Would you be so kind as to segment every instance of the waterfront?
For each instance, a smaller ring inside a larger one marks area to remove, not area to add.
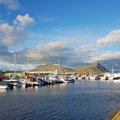
[[[70,84],[62,83],[64,84],[52,85],[43,87],[35,88],[31,87],[26,89],[25,88],[9,90],[10,91],[0,91],[0,119],[3,120],[8,120],[6,119],[13,120],[44,120],[96,120],[104,120],[116,109],[120,106],[120,85],[119,83],[107,82],[108,81],[103,82],[98,80],[99,81],[87,81],[83,80],[79,81],[76,80],[75,83]]]

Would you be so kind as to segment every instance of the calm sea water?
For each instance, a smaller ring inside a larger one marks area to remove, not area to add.
[[[116,109],[120,106],[120,84],[116,84],[111,82],[91,81],[86,81],[82,80],[84,81],[76,81],[75,83],[67,84],[62,84],[50,86],[35,88],[31,88],[23,89],[25,88],[11,90],[7,92],[5,91],[0,91],[0,120],[104,120]]]

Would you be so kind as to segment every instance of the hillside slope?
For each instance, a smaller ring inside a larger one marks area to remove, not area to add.
[[[32,71],[53,71],[58,70],[59,71],[60,69],[60,73],[72,72],[73,73],[88,74],[91,72],[91,73],[96,74],[97,73],[98,74],[103,73],[108,71],[106,68],[101,65],[102,64],[97,63],[97,64],[86,66],[81,66],[73,68],[69,68],[59,67],[58,65],[52,64],[41,65],[36,67],[35,69],[31,70]]]
[[[74,72],[74,70],[69,68],[59,67],[58,65],[52,64],[48,64],[44,65],[41,65],[36,67],[35,69],[31,70],[32,71],[51,71],[60,70],[60,73],[70,72]]]
[[[74,71],[78,73],[85,74],[89,74],[90,72],[94,74],[97,73],[97,74],[100,73],[107,72],[108,71],[105,67],[98,63],[93,65],[87,66],[81,66],[73,68]]]

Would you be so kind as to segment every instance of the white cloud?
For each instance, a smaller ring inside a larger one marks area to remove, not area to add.
[[[40,16],[38,16],[39,21],[42,22],[53,22],[55,20],[52,18],[48,18]]]
[[[24,29],[19,27],[12,26],[7,23],[4,23],[0,25],[0,40],[3,44],[10,45],[15,45],[16,44],[24,41],[26,37]]]
[[[30,54],[29,52],[29,57],[32,57],[30,58],[38,60],[40,59],[44,61],[44,60],[48,60],[48,61],[53,58],[55,58],[61,56],[67,57],[69,54],[71,52],[69,47],[67,47],[67,46],[79,43],[77,40],[77,42],[69,41],[70,42],[66,41],[62,42],[60,41],[56,41],[58,42],[51,42],[46,44],[40,45],[36,46],[38,47],[30,48],[29,50]]]
[[[17,1],[19,0],[0,0],[0,4],[2,4],[8,7],[6,8],[10,10],[15,10],[20,8],[21,6],[19,2]]]
[[[10,69],[14,67],[13,62],[14,64],[14,57],[13,53],[8,50],[8,46],[15,45],[21,43],[23,43],[27,38],[27,33],[24,25],[25,25],[32,22],[32,19],[26,19],[30,17],[29,16],[28,13],[26,18],[25,16],[25,19],[23,15],[23,20],[21,18],[21,22],[18,18],[19,21],[16,21],[20,23],[16,25],[10,25],[9,23],[5,23],[5,21],[0,21],[2,22],[4,22],[0,24],[0,57],[1,55],[0,60],[0,68],[2,65],[2,68]],[[24,55],[22,55],[21,58],[19,57],[18,56],[17,63],[19,63],[21,67],[21,69],[25,69],[23,68],[26,63],[26,57],[24,52]],[[20,55],[18,50],[17,53],[18,54]]]
[[[4,70],[9,70],[14,71],[15,69],[15,65],[12,63],[10,63],[0,59],[0,71],[1,69]],[[17,71],[21,70],[25,71],[33,69],[37,66],[36,65],[28,64],[29,65],[23,64],[16,64],[16,70],[19,70]]]
[[[120,59],[120,52],[118,51],[109,51],[99,54],[95,54],[88,59],[87,62],[94,62],[99,61],[112,60]]]
[[[119,30],[115,30],[110,33],[105,37],[97,40],[97,44],[106,45],[118,42],[120,42],[120,28]]]
[[[4,23],[0,24],[0,42],[5,45],[15,45],[19,43],[21,43],[27,39],[27,33],[25,29],[25,25],[26,25],[33,22],[35,20],[32,18],[28,16],[30,15],[26,14],[25,16],[19,15],[17,16],[15,22],[14,20],[14,24],[16,21],[16,25],[11,25],[7,23]]]
[[[9,51],[7,46],[3,45],[0,44],[0,71],[1,69],[14,70],[15,67],[14,62],[14,56],[13,52],[11,52]],[[32,64],[34,65],[30,64],[26,65],[26,59],[24,54],[24,58],[22,57],[20,57],[19,51],[16,51],[17,55],[16,53],[17,58],[16,56],[17,60],[17,62],[16,69],[19,70],[26,70],[35,68],[36,65]]]
[[[14,24],[17,25],[22,26],[26,26],[26,25],[34,22],[34,19],[33,18],[28,15],[30,14],[27,14],[23,16],[22,15],[18,15],[16,18],[16,20],[14,20]]]
[[[76,48],[75,52],[76,50],[77,54],[87,54],[91,52],[93,52],[97,50],[98,50],[98,46],[95,46],[91,44],[87,44],[89,45],[80,46],[82,47]]]
[[[37,46],[39,47],[43,46],[41,47],[46,46],[42,49],[46,48],[45,49],[47,48],[47,50],[50,50],[58,48],[63,47],[67,45],[71,45],[81,43],[81,41],[58,41],[54,42],[50,42],[46,44]]]
[[[93,53],[97,48],[92,45],[87,45],[81,46],[81,47],[76,49],[76,48],[72,47],[77,44],[78,45],[82,44],[81,43],[80,41],[67,41],[61,42],[63,41],[59,41],[55,42],[50,42],[46,44],[39,45],[35,47],[27,49],[28,50],[22,51],[23,54],[20,55],[26,56],[31,60],[29,61],[33,61],[33,63],[41,64],[52,63],[56,64],[58,60],[59,56],[62,62],[62,64],[69,66],[71,66],[77,64],[83,63],[89,59],[92,55]],[[26,51],[29,51],[28,54],[24,54],[27,53],[28,52],[24,52]],[[89,48],[90,47],[92,48]]]
[[[115,59],[120,59],[120,54],[119,50],[118,52],[109,51],[104,53],[96,53],[96,51],[98,48],[91,44],[85,45],[83,45],[78,48],[71,47],[79,43],[80,45],[80,41],[67,41],[61,42],[63,41],[58,41],[56,42],[50,42],[46,44],[42,44],[32,48],[26,49],[20,50],[22,51],[17,51],[17,63],[19,64],[17,68],[17,70],[20,66],[20,69],[31,69],[39,64],[43,64],[50,63],[57,64],[58,62],[58,58],[60,58],[63,66],[66,65],[64,66],[74,67],[84,63],[93,63],[97,61],[109,61]],[[13,57],[14,59],[13,53],[9,52],[7,47],[2,45],[0,45],[0,50],[1,48],[0,54],[1,58],[0,58],[1,64],[2,66],[2,63],[5,69],[7,67],[4,65],[7,65],[9,69],[12,68],[14,69],[14,63]],[[28,68],[25,66],[27,57],[29,60],[29,68]]]
[[[63,42],[57,41],[59,42],[51,42],[46,44],[40,45],[39,45],[36,47],[23,50],[19,51],[16,51],[17,57],[17,68],[18,70],[20,66],[20,69],[32,69],[37,65],[40,64],[52,63],[56,64],[58,60],[58,56],[59,57],[63,60],[64,60],[64,64],[69,61],[66,60],[70,58],[70,57],[74,51],[69,47],[68,46],[73,44],[77,44],[78,42]],[[13,52],[9,52],[7,47],[3,45],[0,45],[0,57],[1,55],[0,62],[0,69],[2,65],[2,69],[10,69],[14,70],[14,57]],[[26,64],[27,62],[27,57],[29,60],[29,68],[27,68]],[[68,62],[67,65],[69,64]]]

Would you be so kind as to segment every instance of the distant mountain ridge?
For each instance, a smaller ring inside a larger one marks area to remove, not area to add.
[[[53,71],[57,70],[61,73],[67,73],[65,72],[71,73],[69,72],[73,73],[88,74],[91,72],[91,73],[96,74],[94,73],[98,74],[106,72],[108,72],[108,70],[103,66],[99,63],[98,63],[96,64],[95,64],[87,66],[81,66],[73,68],[68,68],[60,67],[59,65],[51,64],[41,65],[36,67],[36,68],[32,70],[30,70],[34,72],[35,71]]]

